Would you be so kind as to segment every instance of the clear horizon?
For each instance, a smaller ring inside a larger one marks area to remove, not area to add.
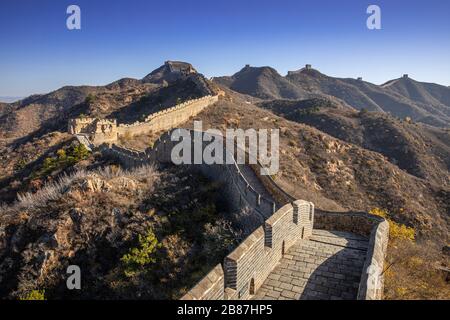
[[[213,3],[202,1],[187,3],[171,0],[162,2],[137,0],[111,2],[106,0],[90,1],[24,1],[2,2],[0,6],[0,37],[5,49],[0,51],[0,97],[23,97],[50,92],[67,85],[104,85],[124,77],[141,78],[168,60],[179,60],[188,62],[207,77],[232,75],[245,65],[274,67],[283,77],[289,70],[296,70],[308,63],[321,72],[330,76],[344,78],[362,78],[378,85],[406,74],[418,81],[450,86],[450,66],[448,59],[450,44],[448,37],[450,30],[450,2],[434,0],[426,1],[372,1],[349,0],[342,4],[331,0],[303,1],[245,1],[230,0]],[[366,28],[367,8],[371,4],[379,4],[382,14],[382,30],[370,30]],[[81,30],[67,30],[66,25],[66,9],[71,3],[81,7]]]

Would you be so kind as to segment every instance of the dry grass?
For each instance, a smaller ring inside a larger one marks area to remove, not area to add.
[[[129,148],[137,150],[144,150],[150,147],[153,147],[154,144],[157,140],[164,132],[160,131],[162,132],[151,132],[143,134],[133,136],[132,139],[128,139],[123,136],[119,137],[119,145]]]
[[[123,177],[153,185],[158,175],[158,174],[154,166],[144,166],[132,169],[133,170],[124,170],[119,167],[112,166],[108,166],[92,171],[87,171],[82,169],[70,174],[64,174],[55,181],[47,183],[39,190],[35,193],[28,192],[23,194],[19,194],[17,202],[10,206],[2,205],[0,208],[0,212],[10,211],[15,212],[25,211],[35,209],[44,208],[49,202],[58,200],[68,191],[70,186],[75,182],[89,177],[96,176],[103,180],[109,180],[120,177]]]
[[[388,252],[387,263],[387,268],[385,272],[385,294],[384,298],[388,300],[450,300],[450,286],[446,280],[445,275],[438,267],[444,265],[449,266],[448,258],[442,257],[441,250],[431,243],[427,242],[419,243],[415,243],[411,241],[403,240],[397,241],[390,245]]]

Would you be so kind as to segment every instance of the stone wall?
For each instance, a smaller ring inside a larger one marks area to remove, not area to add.
[[[314,210],[313,203],[300,200],[284,206],[272,215],[262,226],[257,229],[249,236],[231,253],[225,258],[223,272],[225,281],[222,289],[224,293],[223,298],[227,300],[243,300],[251,298],[260,287],[288,249],[296,242],[310,237],[312,233],[312,229]],[[200,299],[197,297],[206,297],[209,291],[212,287],[207,285],[203,279],[190,291],[182,299]]]
[[[118,135],[117,124],[116,120],[112,120],[91,118],[84,117],[84,118],[69,119],[68,124],[68,133],[75,135],[80,134],[84,135],[91,141],[95,144],[99,144],[107,142],[112,142],[117,141]]]
[[[207,96],[197,99],[190,100],[175,106],[150,115],[146,118],[144,122],[137,122],[130,125],[120,124],[118,127],[119,136],[124,135],[132,136],[150,132],[155,132],[167,130],[173,128],[195,116],[209,106],[217,102],[219,98],[219,94],[214,96]]]
[[[182,300],[225,300],[224,291],[224,285],[225,287],[224,278],[224,274],[222,266],[219,263],[215,268],[206,275],[189,293],[182,298]]]
[[[210,179],[222,183],[223,193],[233,212],[239,212],[246,211],[246,214],[241,214],[233,216],[237,223],[243,228],[246,233],[250,233],[254,230],[254,226],[260,225],[277,210],[277,203],[271,199],[268,199],[256,191],[256,189],[245,177],[242,173],[233,155],[227,153],[227,151],[224,147],[224,155],[228,154],[228,157],[234,161],[229,164],[194,164],[190,165],[191,169],[195,170],[200,172]],[[110,145],[106,144],[100,146],[100,151],[118,160],[126,167],[133,167],[151,163],[172,163],[172,159],[171,155],[173,147],[180,142],[171,140],[172,133],[176,130],[185,130],[192,140],[195,133],[193,130],[181,129],[175,129],[165,133],[155,142],[154,146],[143,151],[138,151],[129,149],[113,144]],[[203,151],[208,143],[205,141],[202,146]],[[190,153],[194,155],[193,145]]]
[[[196,99],[189,100],[175,106],[155,113],[148,116],[144,122],[136,122],[130,125],[124,124],[117,125],[116,120],[89,118],[82,118],[70,119],[68,122],[68,132],[71,134],[85,134],[94,144],[99,145],[103,143],[113,143],[117,141],[119,136],[131,136],[153,132],[168,130],[177,126],[195,116],[209,106],[217,102],[220,96],[223,96],[223,92],[219,92],[218,94],[213,96],[209,95]]]
[[[369,238],[369,245],[358,292],[358,299],[381,299],[383,287],[382,273],[388,240],[389,226],[385,219],[365,213],[344,213],[314,212],[314,204],[302,200],[292,201],[293,197],[283,190],[271,177],[259,175],[259,166],[253,168],[261,182],[274,197],[278,204],[260,195],[246,179],[234,160],[233,164],[215,165],[198,164],[192,166],[213,180],[223,182],[225,196],[234,208],[248,207],[253,211],[251,225],[259,225],[234,251],[225,258],[223,266],[218,265],[190,291],[182,299],[251,299],[252,292],[256,292],[287,250],[296,242],[309,237],[313,228],[334,231],[345,231],[361,235]],[[170,163],[172,149],[179,142],[171,141],[173,131],[186,129],[174,129],[163,134],[152,148],[142,151],[136,151],[113,145],[102,145],[100,150],[111,156],[115,157],[128,167],[152,163]],[[187,129],[192,139],[195,132]],[[278,203],[288,203],[279,209]],[[249,221],[239,221],[244,224]]]
[[[385,220],[373,226],[369,239],[369,244],[365,262],[358,292],[358,300],[379,300],[383,298],[384,280],[384,262],[386,255],[389,236],[389,223]]]
[[[274,198],[278,203],[285,204],[290,202],[295,201],[295,198],[282,189],[270,175],[262,175],[260,169],[262,166],[258,161],[258,165],[250,165],[253,171],[259,179],[264,186]]]

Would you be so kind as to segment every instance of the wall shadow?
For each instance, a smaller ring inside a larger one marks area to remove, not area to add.
[[[299,300],[356,300],[363,267],[366,256],[366,250],[342,247],[342,249],[329,257],[315,268],[308,279]],[[314,254],[310,256],[314,259]]]

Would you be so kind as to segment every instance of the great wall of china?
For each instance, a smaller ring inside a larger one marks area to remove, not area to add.
[[[173,128],[199,113],[207,107],[217,102],[222,93],[215,95],[208,95],[201,98],[189,100],[170,108],[154,113],[149,116],[142,122],[136,122],[132,124],[117,124],[117,120],[99,119],[86,117],[82,118],[70,119],[68,125],[68,132],[71,134],[79,134],[86,135],[92,143],[97,144],[116,142],[120,136],[133,136],[149,132],[156,132]]]
[[[364,213],[329,213],[316,210],[311,202],[295,199],[281,188],[270,176],[260,176],[254,166],[238,165],[235,160],[232,164],[192,165],[191,169],[198,170],[211,179],[223,183],[225,198],[236,213],[246,209],[247,214],[238,214],[232,217],[247,231],[247,238],[219,264],[185,295],[182,299],[195,300],[217,299],[222,300],[245,299],[381,299],[383,288],[383,268],[387,247],[389,228],[388,223],[382,218]],[[79,141],[91,147],[96,146],[105,155],[116,158],[127,168],[147,164],[172,164],[171,151],[176,143],[170,138],[174,130],[185,129],[173,129],[161,135],[153,147],[142,151],[131,150],[113,143],[118,139],[106,139],[100,126],[108,124],[96,119],[97,124],[84,132],[74,128],[75,121],[69,121],[69,133],[86,135]],[[167,130],[175,127],[218,100],[217,96],[210,96],[169,109],[147,118],[145,130]],[[141,123],[129,127],[138,128],[135,132],[141,132]],[[191,138],[195,132],[190,130]]]

